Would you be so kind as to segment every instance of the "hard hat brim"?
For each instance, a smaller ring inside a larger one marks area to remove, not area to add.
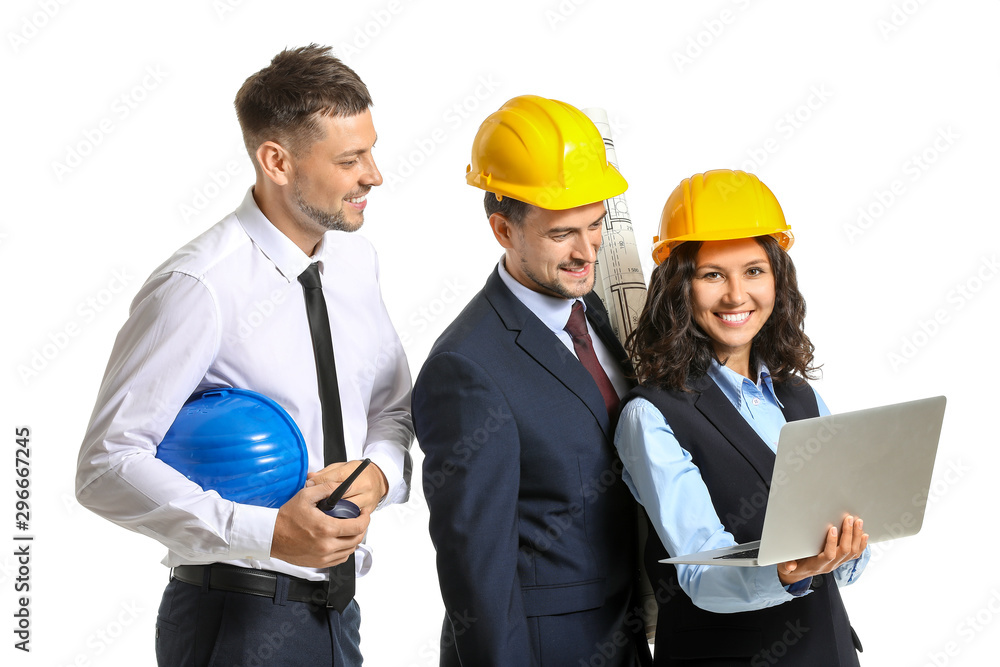
[[[794,245],[794,236],[791,230],[771,233],[749,234],[738,234],[724,233],[717,235],[691,235],[691,238],[682,238],[669,241],[654,240],[651,250],[652,257],[655,264],[659,265],[666,260],[675,248],[686,242],[697,241],[701,242],[708,241],[733,240],[744,238],[755,238],[761,236],[770,236],[774,238],[782,249],[787,252]]]
[[[565,210],[601,201],[612,199],[626,192],[629,184],[613,165],[608,164],[604,180],[598,185],[586,188],[574,188],[557,185],[542,188],[505,182],[492,178],[487,174],[471,172],[471,164],[467,171],[466,179],[468,184],[483,190],[494,193],[502,197],[508,197],[549,210]]]

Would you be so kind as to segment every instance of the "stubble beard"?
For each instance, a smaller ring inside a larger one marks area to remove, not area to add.
[[[336,231],[353,232],[358,230],[363,225],[363,212],[360,213],[361,219],[355,226],[346,221],[343,207],[334,214],[312,206],[305,201],[303,197],[296,179],[293,185],[296,204],[300,211],[312,220],[327,230]]]
[[[579,293],[572,291],[565,285],[557,281],[549,282],[541,280],[528,266],[525,260],[522,257],[521,264],[521,269],[525,276],[537,285],[547,291],[567,299],[574,299],[581,298],[593,290],[594,285],[595,275],[592,269],[588,276]],[[570,268],[574,268],[580,265],[570,265]]]

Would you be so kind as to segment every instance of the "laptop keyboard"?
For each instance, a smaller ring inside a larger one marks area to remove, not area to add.
[[[754,548],[748,550],[717,556],[713,559],[741,559],[758,558],[759,548]]]

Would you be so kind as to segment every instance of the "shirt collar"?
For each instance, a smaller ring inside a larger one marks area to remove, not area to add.
[[[742,388],[745,383],[752,383],[749,379],[727,367],[721,364],[713,358],[708,369],[708,374],[738,410],[742,403]],[[784,407],[774,392],[772,380],[768,369],[764,363],[759,364],[757,388],[762,392],[767,392],[772,396],[779,407]]]
[[[513,278],[506,269],[503,257],[498,264],[498,271],[500,278],[517,299],[542,321],[547,327],[558,335],[563,332],[570,316],[575,299],[569,299],[548,295],[533,291]],[[585,302],[581,299],[581,303],[586,307]]]
[[[252,187],[250,187],[243,201],[236,211],[236,217],[254,244],[275,266],[288,282],[293,282],[313,261],[322,260],[326,245],[326,234],[322,239],[313,257],[308,256],[290,239],[270,222],[262,212],[255,201]]]

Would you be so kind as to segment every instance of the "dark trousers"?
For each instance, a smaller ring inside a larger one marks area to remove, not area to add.
[[[304,602],[289,601],[278,595],[275,599],[247,594],[215,590],[175,580],[167,585],[158,612],[156,624],[156,654],[159,667],[278,667],[315,666],[356,667],[362,664],[359,642],[360,612],[356,602],[352,601],[342,614]]]

